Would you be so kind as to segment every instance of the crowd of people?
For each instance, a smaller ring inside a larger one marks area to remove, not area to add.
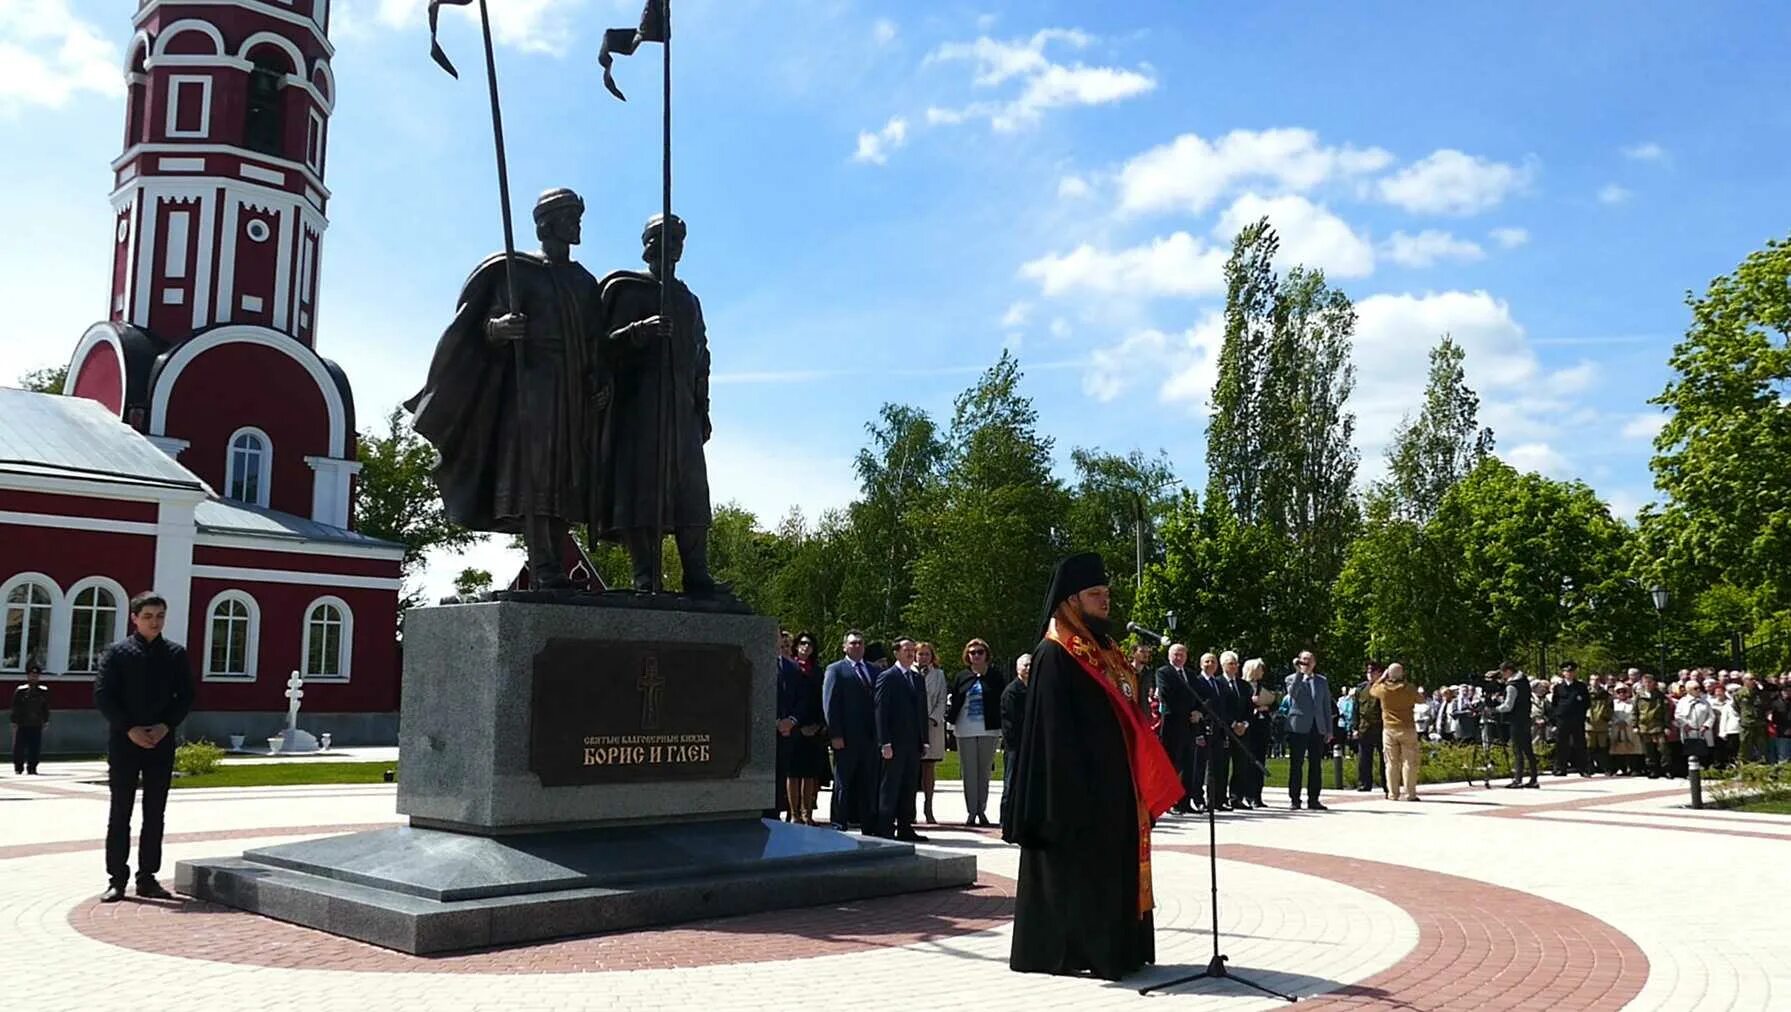
[[[1399,663],[1370,662],[1359,680],[1330,682],[1309,650],[1295,657],[1287,674],[1230,650],[1203,653],[1196,662],[1186,644],[1169,644],[1159,666],[1157,648],[1142,642],[1129,649],[1130,667],[1144,693],[1150,725],[1181,779],[1183,796],[1172,814],[1243,811],[1267,807],[1265,763],[1280,756],[1289,759],[1289,805],[1321,812],[1321,759],[1346,756],[1356,790],[1416,802],[1423,742],[1480,746],[1510,761],[1513,789],[1538,785],[1537,750],[1546,744],[1554,775],[1684,777],[1693,759],[1709,769],[1743,762],[1791,762],[1791,673],[1765,677],[1741,670],[1685,669],[1664,682],[1639,669],[1584,677],[1570,660],[1552,678],[1533,677],[1512,664],[1436,689],[1416,686]],[[934,809],[937,765],[950,750],[959,753],[968,826],[985,826],[996,755],[1013,756],[1023,732],[1026,654],[1014,659],[1010,678],[982,638],[964,644],[949,675],[934,644],[901,638],[892,649],[853,630],[843,639],[841,659],[827,662],[813,633],[783,634],[778,693],[779,814],[784,820],[816,825],[819,787],[834,783],[831,826],[913,840],[915,819],[938,825]]]

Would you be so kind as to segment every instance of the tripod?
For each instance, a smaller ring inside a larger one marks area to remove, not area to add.
[[[1473,784],[1472,771],[1476,767],[1482,770],[1484,788],[1490,789],[1490,779],[1495,767],[1493,754],[1495,747],[1504,758],[1506,767],[1511,767],[1509,736],[1504,733],[1504,721],[1496,714],[1488,712],[1481,715],[1478,731],[1478,737],[1471,760],[1469,786]]]
[[[1209,835],[1209,879],[1211,894],[1211,906],[1213,955],[1205,970],[1139,989],[1138,993],[1142,995],[1202,979],[1225,979],[1289,1002],[1297,1003],[1298,999],[1231,972],[1227,965],[1228,957],[1220,952],[1217,875],[1215,806],[1209,803],[1205,806]],[[1241,758],[1251,763],[1264,778],[1267,774],[1266,767],[1257,760],[1231,726],[1217,715],[1207,701],[1196,694],[1195,699],[1209,725],[1209,739],[1213,738],[1210,727],[1218,727],[1234,743]],[[1216,783],[1217,764],[1209,760],[1207,764],[1208,802],[1218,793],[1215,789],[1225,787]],[[1225,746],[1222,739],[1208,746],[1217,749]]]

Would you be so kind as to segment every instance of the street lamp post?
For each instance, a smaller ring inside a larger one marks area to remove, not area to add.
[[[1669,591],[1662,585],[1656,584],[1651,589],[1652,602],[1657,613],[1657,642],[1660,658],[1659,677],[1663,679],[1667,678],[1667,652],[1664,637],[1664,613],[1670,602]]]

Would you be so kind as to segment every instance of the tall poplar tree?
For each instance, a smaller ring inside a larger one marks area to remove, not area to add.
[[[1376,491],[1390,497],[1393,513],[1401,518],[1422,522],[1432,517],[1447,492],[1493,451],[1494,433],[1478,423],[1479,397],[1465,381],[1465,350],[1445,334],[1430,353],[1430,368],[1423,406],[1415,419],[1408,416],[1396,432],[1388,454],[1388,475]]]

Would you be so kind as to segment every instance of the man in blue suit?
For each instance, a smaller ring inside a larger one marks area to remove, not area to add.
[[[1319,801],[1321,785],[1321,764],[1333,727],[1332,718],[1333,698],[1325,675],[1316,672],[1315,655],[1310,651],[1302,651],[1296,659],[1295,671],[1287,677],[1285,685],[1288,703],[1289,791],[1292,808],[1301,809],[1300,788],[1302,768],[1306,764],[1307,808],[1316,811],[1327,810]]]
[[[866,642],[862,633],[851,629],[844,638],[844,658],[829,666],[823,679],[823,707],[834,753],[835,774],[830,822],[833,828],[844,831],[855,820],[867,833],[875,828],[879,761],[874,701],[874,675],[864,660]]]
[[[875,689],[875,716],[882,765],[876,834],[908,842],[927,842],[913,829],[921,761],[929,737],[924,689],[916,674],[917,643],[905,637],[895,643],[896,663],[878,676]]]

